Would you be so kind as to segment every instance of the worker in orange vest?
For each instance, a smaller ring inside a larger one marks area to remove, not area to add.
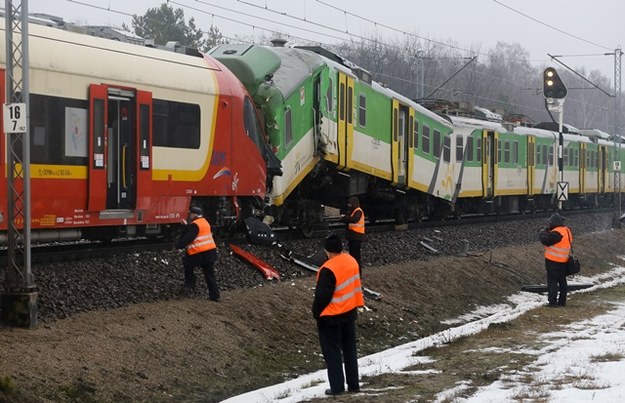
[[[346,237],[348,241],[349,254],[354,257],[358,263],[360,276],[362,277],[361,245],[365,238],[365,216],[358,198],[354,196],[348,199],[348,214],[341,216],[341,222],[347,223]]]
[[[317,281],[312,310],[313,316],[317,321],[318,332],[322,353],[326,364],[330,388],[324,392],[328,395],[336,395],[345,392],[345,381],[349,392],[355,393],[359,391],[359,381],[355,325],[359,307],[364,306],[364,299],[356,260],[348,254],[343,252],[343,245],[341,239],[335,235],[331,235],[325,242],[324,248],[328,259],[317,272]],[[343,361],[346,369],[343,373]]]
[[[189,209],[189,222],[184,233],[176,244],[176,248],[181,249],[185,249],[186,253],[183,259],[184,275],[185,281],[183,294],[189,296],[194,293],[196,284],[196,277],[194,271],[195,267],[201,267],[203,271],[207,285],[209,294],[209,299],[219,303],[220,295],[218,286],[214,272],[214,266],[217,259],[217,253],[216,244],[213,238],[211,228],[200,207],[194,206]],[[183,224],[188,222],[184,219]]]
[[[572,236],[570,229],[564,225],[564,218],[555,212],[549,219],[547,227],[542,229],[539,235],[540,242],[545,246],[545,265],[547,273],[548,307],[554,307],[565,306],[567,294],[566,266],[571,252]]]

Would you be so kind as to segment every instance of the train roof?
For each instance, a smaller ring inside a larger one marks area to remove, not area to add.
[[[31,23],[29,27],[29,68],[60,72],[81,76],[88,75],[97,82],[118,83],[129,83],[188,91],[213,93],[217,91],[214,74],[207,74],[208,70],[215,72],[222,70],[219,65],[213,58],[193,56],[106,39]],[[6,53],[0,52],[0,63],[6,65]],[[1,34],[0,47],[5,48],[5,36]],[[1,20],[0,28],[4,29],[5,20]]]
[[[320,56],[315,53],[294,48],[282,47],[272,47],[249,44],[224,44],[211,49],[210,54],[229,68],[241,81],[254,96],[261,83],[270,80],[286,98],[298,89],[299,85],[313,72],[323,64]]]
[[[499,131],[497,132],[502,132],[509,131],[501,123],[462,116],[448,115],[451,120],[455,126],[460,126],[479,129],[480,128],[484,128]]]
[[[533,127],[520,127],[515,127],[514,132],[520,134],[531,135],[544,138],[557,139],[559,133],[556,131]],[[578,133],[563,133],[563,138],[569,141],[588,143],[592,143],[592,140],[586,136],[582,135]]]
[[[608,140],[612,137],[607,133],[597,129],[580,129],[579,132],[584,135],[591,138],[601,139]]]

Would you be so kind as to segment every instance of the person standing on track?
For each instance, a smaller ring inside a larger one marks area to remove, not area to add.
[[[185,280],[183,293],[188,296],[194,292],[196,284],[196,277],[194,271],[195,267],[201,267],[203,271],[208,289],[209,295],[209,299],[216,302],[220,302],[220,294],[214,271],[214,266],[217,259],[217,253],[216,244],[213,238],[210,224],[207,219],[203,217],[202,208],[193,206],[189,209],[189,222],[184,233],[178,241],[176,245],[176,249],[185,249],[187,254],[183,257],[184,277]],[[183,223],[188,223],[184,219]]]
[[[337,395],[345,392],[345,380],[349,392],[359,392],[359,381],[356,340],[355,322],[357,318],[358,308],[364,306],[364,300],[357,261],[348,254],[343,252],[343,245],[341,239],[335,235],[331,235],[325,242],[324,248],[328,259],[321,267],[317,274],[317,281],[312,310],[313,316],[317,321],[318,335],[323,356],[326,364],[330,388],[325,391],[325,395]],[[344,361],[345,372],[342,370]]]
[[[346,237],[348,241],[349,254],[357,261],[360,275],[362,275],[361,245],[365,238],[365,216],[357,197],[353,196],[348,199],[348,214],[341,216],[341,222],[347,223]]]
[[[549,218],[548,227],[542,229],[539,235],[540,242],[545,246],[545,265],[547,273],[548,307],[566,306],[567,291],[566,268],[571,250],[572,236],[570,229],[564,225],[564,219],[557,212]]]

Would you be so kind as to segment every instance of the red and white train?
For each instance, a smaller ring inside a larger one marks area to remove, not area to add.
[[[216,60],[206,55],[189,55],[119,42],[32,24],[29,28],[30,66],[29,76],[30,98],[31,202],[32,239],[46,241],[82,238],[108,240],[118,236],[149,235],[166,235],[176,228],[192,204],[202,206],[216,227],[225,226],[260,212],[267,188],[268,176],[266,159],[271,157],[254,104],[239,80]],[[8,208],[7,203],[7,136],[3,132],[0,141],[0,243],[6,242]],[[4,103],[6,54],[0,54],[0,94]],[[4,32],[0,37],[0,49],[5,49]]]

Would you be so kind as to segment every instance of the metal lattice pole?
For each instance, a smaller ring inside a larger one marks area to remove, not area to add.
[[[2,319],[6,324],[31,327],[36,324],[36,297],[35,286],[31,268],[30,159],[29,115],[28,4],[27,0],[18,1],[19,5],[14,7],[12,0],[5,0],[6,64],[6,104],[25,104],[23,112],[27,115],[24,131],[7,133],[7,220],[8,262],[4,286],[5,294],[2,299]]]
[[[620,128],[619,123],[619,119],[621,104],[621,60],[623,52],[620,47],[616,47],[614,54],[614,161],[620,161],[620,151],[622,139],[619,133]],[[621,174],[620,170],[614,169],[614,181],[613,204],[613,222],[615,227],[620,227],[620,218],[622,214],[621,209]]]

